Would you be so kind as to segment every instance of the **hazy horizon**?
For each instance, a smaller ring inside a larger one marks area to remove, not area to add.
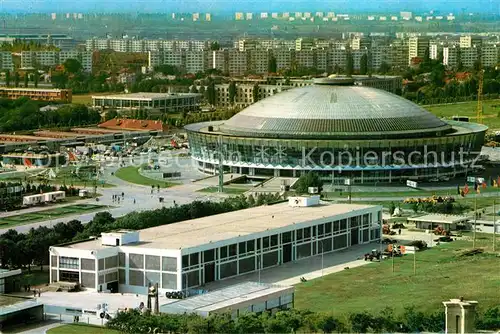
[[[176,12],[207,12],[225,14],[238,11],[254,12],[311,11],[331,11],[339,13],[381,12],[390,13],[402,11],[428,12],[433,11],[441,14],[469,12],[500,14],[500,1],[492,0],[481,0],[474,2],[463,0],[448,1],[438,0],[417,1],[413,0],[359,0],[355,2],[344,0],[332,0],[327,2],[318,0],[307,1],[297,0],[251,0],[243,2],[235,2],[228,0],[192,0],[188,1],[146,0],[141,1],[133,0],[84,0],[77,2],[65,0],[30,0],[26,1],[12,0],[1,0],[0,9],[2,13],[47,13],[76,12],[80,13],[93,12],[138,13],[157,12],[161,13]]]

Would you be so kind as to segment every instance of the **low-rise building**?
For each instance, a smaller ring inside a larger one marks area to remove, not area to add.
[[[72,93],[71,89],[52,89],[30,88],[12,88],[0,87],[0,98],[13,99],[17,99],[21,97],[25,97],[29,98],[33,100],[46,101],[55,101],[67,103],[72,103]]]
[[[13,61],[12,54],[11,52],[3,51],[1,52],[0,53],[0,70],[7,70],[11,71],[14,70],[14,65]]]
[[[358,244],[365,244],[380,241],[382,212],[380,206],[337,204],[319,205],[319,195],[308,198],[292,198],[290,203],[262,206],[135,231],[121,230],[105,233],[97,238],[50,247],[50,282],[78,282],[88,290],[146,294],[149,285],[158,283],[160,293],[190,289],[212,282],[307,258],[324,253],[336,252]]]
[[[173,94],[169,93],[142,93],[121,94],[113,95],[92,96],[92,103],[94,107],[105,109],[111,108],[116,109],[153,109],[163,112],[195,111],[199,110],[201,101],[201,94],[191,93],[177,93]]]

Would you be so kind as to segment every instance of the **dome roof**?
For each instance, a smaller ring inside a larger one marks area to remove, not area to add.
[[[383,90],[359,86],[319,85],[312,85],[282,92],[253,104],[220,125],[219,131],[225,134],[229,134],[256,137],[280,137],[284,138],[311,137],[354,137],[371,135],[388,136],[404,133],[406,135],[413,133],[419,136],[426,132],[430,136],[435,136],[439,132],[451,130],[451,126],[424,109],[408,100]]]

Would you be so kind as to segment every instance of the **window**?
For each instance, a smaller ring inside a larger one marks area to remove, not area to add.
[[[303,239],[303,229],[299,229],[295,232],[297,232],[297,241],[299,241]]]
[[[271,247],[275,247],[278,246],[278,235],[272,235],[271,238]]]
[[[204,262],[210,262],[215,260],[215,250],[213,249],[211,250],[204,251],[204,255],[203,253],[204,258]]]
[[[304,239],[309,239],[311,236],[311,230],[308,226],[308,228],[304,228]]]
[[[236,256],[237,254],[237,244],[232,244],[228,246],[229,250],[229,257]]]
[[[199,263],[199,253],[194,253],[189,255],[190,257],[190,266],[198,265]]]
[[[318,230],[318,236],[322,236],[324,233],[324,226],[325,225],[321,224],[317,226]]]
[[[269,248],[270,244],[270,238],[268,237],[264,237],[263,240],[263,249]]]
[[[247,252],[253,252],[255,249],[255,241],[253,240],[249,241],[248,240],[246,245],[247,247]]]
[[[325,234],[328,234],[332,232],[332,222],[328,222],[330,223],[326,223],[325,226]]]
[[[245,254],[246,254],[246,242],[240,242],[238,248],[239,246],[239,253],[240,255]]]
[[[283,244],[288,243],[290,243],[292,240],[292,232],[286,232],[282,234],[282,242]]]
[[[228,256],[228,247],[226,246],[224,246],[220,248],[220,255],[221,259],[227,258]]]
[[[79,260],[78,258],[70,257],[60,257],[59,260],[59,267],[62,268],[75,269],[79,269]]]
[[[183,255],[182,258],[182,267],[185,268],[189,267],[189,255]]]

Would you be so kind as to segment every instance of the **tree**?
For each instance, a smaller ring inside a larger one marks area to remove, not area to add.
[[[259,85],[257,84],[256,83],[253,87],[253,93],[252,91],[253,99],[253,103],[257,102],[258,100],[259,102]]]
[[[209,104],[213,106],[214,105],[216,104],[216,93],[215,84],[213,80],[211,80],[208,85],[206,90],[207,100]]]
[[[220,50],[220,46],[218,42],[216,41],[212,41],[214,42],[211,42],[210,46],[210,50],[215,51]]]
[[[366,75],[368,72],[368,56],[365,52],[365,54],[363,54],[360,60],[360,74],[362,75]]]
[[[14,81],[15,87],[19,87],[20,77],[18,72],[16,71],[14,74]]]
[[[352,76],[354,72],[354,62],[353,57],[351,52],[348,52],[346,56],[346,75],[348,76]]]
[[[386,62],[382,62],[380,66],[379,71],[382,74],[387,74],[387,71],[388,73],[390,69],[390,65]]]
[[[276,59],[272,54],[269,59],[268,68],[268,73],[277,73],[277,63]]]
[[[349,315],[349,320],[351,324],[352,331],[358,333],[366,333],[372,322],[372,317],[370,314],[366,313],[357,313]]]
[[[435,66],[434,64],[432,71],[430,75],[430,79],[433,85],[439,87],[443,87],[445,82],[445,68],[443,64],[436,64]]]
[[[24,87],[27,88],[29,83],[29,80],[28,73],[25,73],[24,78]]]
[[[191,85],[190,89],[190,93],[198,93],[198,90],[195,84],[194,84],[192,85]]]
[[[8,88],[10,85],[10,80],[11,80],[10,76],[10,72],[8,69],[5,73],[5,83]]]
[[[106,112],[105,117],[105,119],[106,121],[117,118],[118,116],[118,112],[114,109],[110,109]]]
[[[34,87],[37,88],[38,88],[39,79],[39,75],[38,71],[35,71],[33,75],[34,75],[34,79],[33,77],[34,83]]]
[[[323,182],[320,178],[318,174],[313,172],[310,172],[306,174],[299,177],[298,181],[294,184],[294,187],[295,191],[299,194],[303,194],[308,193],[308,188],[311,187],[317,187],[319,192],[323,191],[322,190]]]
[[[82,67],[81,63],[77,60],[76,59],[68,58],[63,64],[65,71],[72,74],[78,73],[82,68]]]
[[[394,214],[396,208],[394,202],[391,201],[389,209],[389,212],[391,216]]]
[[[233,81],[232,80],[229,84],[228,90],[229,96],[229,102],[233,105],[235,101],[236,93],[237,89],[236,88],[236,83]]]

